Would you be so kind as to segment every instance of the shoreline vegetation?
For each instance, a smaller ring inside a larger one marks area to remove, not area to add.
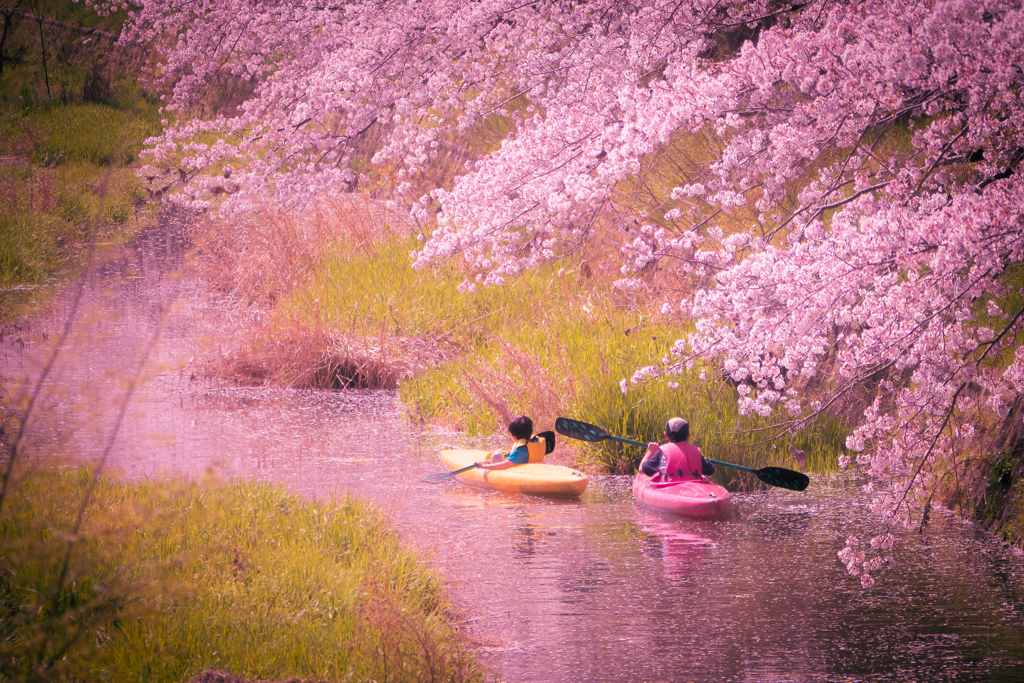
[[[96,246],[126,241],[141,220],[151,220],[154,214],[143,185],[133,172],[145,139],[159,131],[158,107],[152,97],[142,91],[135,76],[141,56],[113,47],[110,37],[120,30],[120,21],[112,17],[102,21],[92,12],[67,0],[46,7],[51,16],[43,17],[25,11],[19,2],[3,9],[4,43],[0,48],[0,218],[0,320],[13,321],[21,312],[38,306],[77,270]],[[46,37],[41,51],[39,35]],[[46,69],[40,68],[46,55]]]
[[[196,264],[207,281],[247,306],[249,318],[225,353],[196,358],[201,372],[247,384],[333,390],[347,386],[396,389],[415,419],[478,435],[498,434],[516,414],[529,414],[539,428],[550,428],[558,415],[571,415],[599,424],[611,433],[659,441],[665,420],[676,414],[687,415],[699,445],[717,458],[751,467],[798,467],[789,446],[807,452],[809,471],[832,475],[845,433],[841,417],[831,416],[794,435],[774,433],[772,420],[739,415],[731,387],[702,379],[699,367],[678,379],[689,391],[654,382],[623,393],[618,382],[647,358],[661,356],[685,330],[666,322],[655,310],[653,302],[609,289],[605,277],[614,264],[607,247],[580,254],[572,270],[565,262],[551,263],[510,280],[504,286],[457,291],[466,273],[456,264],[430,269],[414,269],[408,253],[418,244],[416,230],[378,200],[362,195],[328,200],[298,216],[268,209],[246,221],[200,220],[195,230]],[[584,446],[562,439],[553,458],[598,473],[632,473],[642,453],[612,442]],[[715,476],[735,490],[760,487],[756,477],[724,470]]]

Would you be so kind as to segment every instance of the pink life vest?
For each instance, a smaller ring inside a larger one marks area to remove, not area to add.
[[[699,448],[687,442],[670,443],[660,446],[662,457],[658,481],[666,481],[677,479],[702,479],[702,455]]]

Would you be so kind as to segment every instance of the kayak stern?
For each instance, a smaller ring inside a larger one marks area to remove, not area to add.
[[[636,475],[633,485],[633,491],[635,499],[646,506],[686,516],[707,519],[712,519],[722,516],[729,510],[732,494],[725,488],[706,479],[682,481],[661,487],[642,472]]]

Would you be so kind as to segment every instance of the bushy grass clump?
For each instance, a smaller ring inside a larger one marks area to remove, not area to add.
[[[304,501],[277,486],[251,483],[205,484],[98,481],[89,495],[93,479],[85,469],[31,475],[8,497],[0,514],[0,676],[4,680],[91,680],[177,683],[209,669],[225,670],[254,679],[279,680],[296,677],[324,680],[453,681],[477,680],[474,664],[467,656],[438,578],[402,546],[380,513],[357,500],[325,503]],[[74,526],[85,496],[89,497],[81,527]]]
[[[61,248],[61,241],[73,228],[59,218],[39,211],[9,215],[0,215],[0,287],[13,290],[40,286],[49,274],[58,271],[65,263],[65,254]]]

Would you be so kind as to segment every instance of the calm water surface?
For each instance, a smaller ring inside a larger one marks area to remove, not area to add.
[[[443,470],[434,452],[445,445],[491,447],[503,442],[475,440],[414,425],[395,393],[366,391],[335,393],[246,389],[190,380],[189,358],[219,339],[207,333],[209,322],[231,306],[205,296],[194,281],[179,277],[183,244],[180,228],[170,221],[140,237],[139,250],[116,253],[94,268],[85,288],[85,312],[49,383],[45,405],[70,444],[130,477],[206,473],[278,482],[313,498],[354,494],[381,505],[408,540],[443,573],[485,662],[506,681],[1024,681],[1024,563],[1019,555],[947,514],[939,513],[924,535],[907,534],[895,552],[898,567],[865,591],[835,558],[847,535],[872,533],[846,521],[866,505],[855,487],[828,487],[815,481],[803,494],[779,490],[738,496],[728,517],[710,523],[657,514],[634,504],[628,477],[596,478],[580,501],[558,501],[468,489],[454,482],[427,484],[421,478]],[[60,332],[54,321],[5,335],[0,368],[8,392],[16,387],[15,377],[38,373],[47,344]],[[116,438],[110,439],[128,369],[141,364],[141,348],[158,338]]]

